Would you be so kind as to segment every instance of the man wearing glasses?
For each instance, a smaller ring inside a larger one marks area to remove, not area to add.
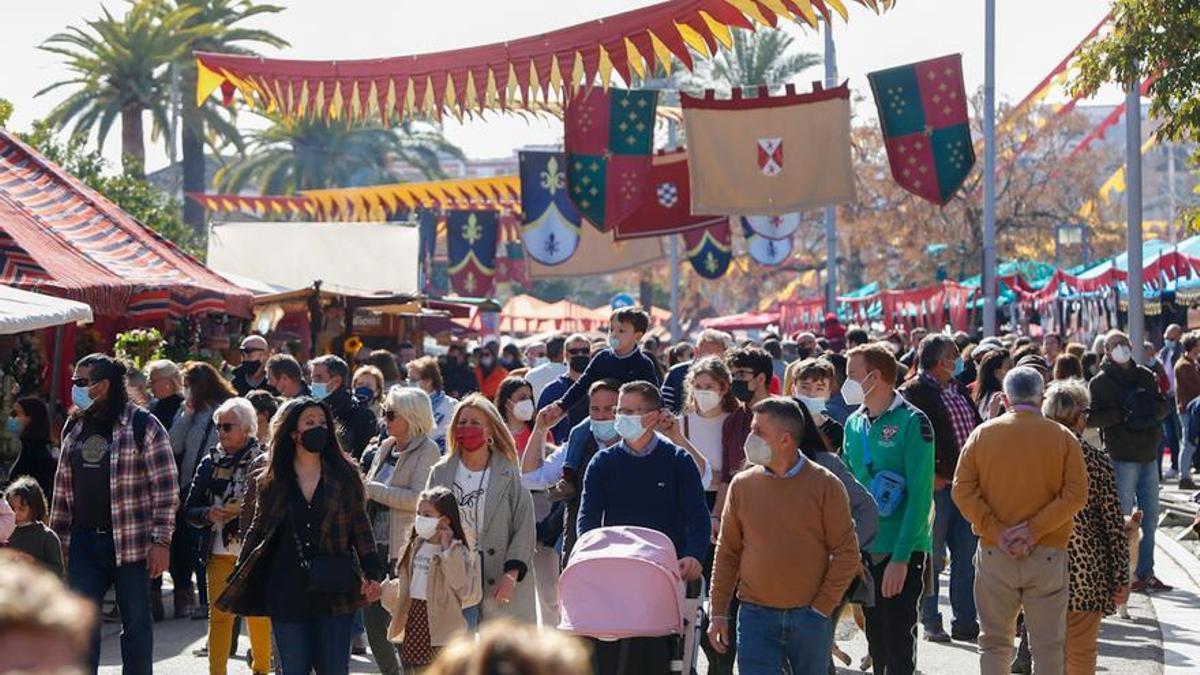
[[[267,341],[260,335],[250,335],[243,339],[240,346],[241,363],[233,372],[234,376],[232,383],[239,396],[243,397],[250,391],[268,387],[266,364],[268,359],[271,355]]]
[[[565,372],[546,385],[538,398],[538,410],[542,409],[561,398],[566,392],[580,377],[590,361],[591,355],[591,346],[586,336],[576,333],[568,337],[563,346],[563,353],[566,363]],[[580,400],[577,404],[568,410],[566,416],[555,424],[551,431],[555,444],[567,443],[571,430],[588,417],[588,401]]]

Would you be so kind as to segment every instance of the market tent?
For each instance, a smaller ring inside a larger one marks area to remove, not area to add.
[[[322,289],[349,295],[394,294],[418,295],[419,228],[394,223],[296,222],[230,222],[212,226],[208,240],[208,262],[213,268],[248,277],[289,290],[309,288],[317,281],[322,281]]]
[[[92,309],[87,305],[79,302],[42,294],[22,290],[6,285],[0,285],[0,336],[36,330],[76,322],[91,322],[93,318]]]
[[[568,332],[590,332],[600,330],[605,326],[605,319],[597,316],[597,312],[569,300],[548,303],[529,295],[522,294],[511,297],[504,305],[500,312],[499,332],[503,334],[517,333]],[[476,315],[471,324],[472,328],[478,329],[482,319]]]
[[[9,133],[0,130],[0,282],[29,290],[35,290],[89,304],[97,315],[129,318],[145,321],[214,311],[248,317],[251,294],[219,276]]]
[[[666,326],[669,324],[671,317],[670,311],[659,307],[651,307],[649,312],[650,322],[650,326]],[[603,305],[592,310],[603,323],[602,328],[607,326],[609,319],[613,310],[610,305]]]
[[[761,329],[779,322],[779,313],[761,313],[748,312],[721,317],[705,319],[700,322],[704,328],[709,328],[728,331]]]

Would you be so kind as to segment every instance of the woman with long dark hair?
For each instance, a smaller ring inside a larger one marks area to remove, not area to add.
[[[25,475],[33,477],[42,489],[48,501],[52,500],[54,477],[58,465],[50,450],[50,427],[48,407],[44,401],[35,397],[23,397],[16,402],[11,412],[9,420],[6,424],[9,431],[18,434],[21,444],[21,452],[10,472],[10,480]]]
[[[1004,377],[1013,366],[1013,362],[1010,353],[1007,349],[995,349],[984,355],[980,363],[974,389],[973,399],[981,416],[985,421],[997,416],[1003,412],[1002,382]]]
[[[519,456],[523,455],[533,430],[536,408],[531,384],[521,376],[509,376],[501,382],[494,400],[495,407],[501,414],[509,431],[513,438],[516,451]]]
[[[216,601],[221,610],[245,616],[269,616],[285,675],[305,675],[314,669],[321,674],[348,673],[352,620],[355,610],[379,598],[383,567],[365,510],[365,490],[358,470],[339,444],[330,408],[309,396],[288,401],[277,414],[279,421],[272,440],[269,462],[258,479],[254,516],[227,589]]]

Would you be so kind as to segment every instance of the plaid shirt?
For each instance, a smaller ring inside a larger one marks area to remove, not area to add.
[[[117,565],[140,562],[147,559],[150,547],[155,543],[170,543],[174,529],[176,512],[179,505],[179,493],[176,464],[167,432],[153,415],[148,415],[143,448],[139,450],[133,432],[132,418],[137,406],[128,402],[114,427],[112,458],[110,465],[113,533]],[[84,425],[77,422],[63,440],[59,466],[55,478],[54,497],[49,524],[59,537],[64,551],[69,550],[74,495],[71,454]]]
[[[922,372],[920,377],[927,378],[927,382],[939,390],[941,402],[944,406],[954,432],[954,437],[957,448],[961,450],[974,428],[975,409],[973,403],[963,396],[953,381],[943,385],[927,373]]]

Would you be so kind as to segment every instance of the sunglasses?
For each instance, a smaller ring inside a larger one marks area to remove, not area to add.
[[[260,348],[240,348],[239,350],[241,354],[246,355],[252,354],[256,352],[265,351]]]
[[[235,429],[240,428],[240,424],[228,423],[220,423],[215,425],[221,433],[230,433]]]
[[[574,356],[588,356],[591,352],[590,348],[584,348],[568,349],[567,354]]]
[[[87,378],[72,378],[71,382],[73,386],[88,387],[96,382]]]

